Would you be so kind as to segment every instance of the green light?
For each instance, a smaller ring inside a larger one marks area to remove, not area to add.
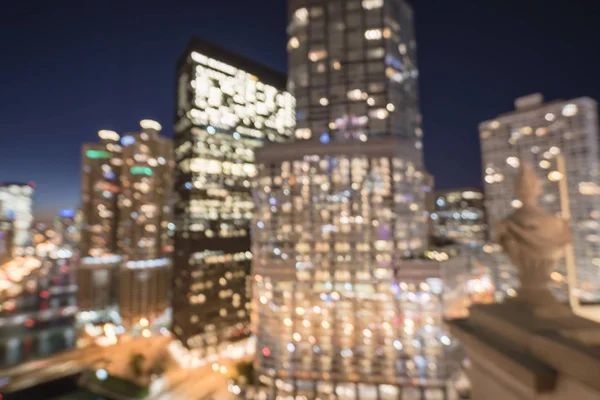
[[[87,150],[86,152],[86,156],[91,159],[105,159],[110,158],[110,153],[106,151],[96,150]]]
[[[152,176],[153,172],[151,168],[147,167],[132,167],[130,170],[130,172],[134,175],[143,175]]]

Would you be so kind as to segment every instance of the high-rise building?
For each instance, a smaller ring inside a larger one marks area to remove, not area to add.
[[[80,309],[92,315],[83,314],[83,319],[96,318],[97,311],[118,310],[123,324],[131,328],[142,321],[143,328],[164,314],[168,307],[170,283],[170,255],[172,247],[170,230],[174,228],[171,222],[173,151],[171,141],[159,134],[162,127],[156,121],[144,120],[140,122],[142,131],[121,136],[112,131],[100,131],[101,144],[85,144],[83,150],[82,219],[81,251],[82,257],[78,273]]]
[[[0,218],[0,264],[10,261],[13,257],[13,250],[14,232],[13,221],[10,219]]]
[[[600,203],[599,174],[600,170],[599,135],[597,102],[585,97],[564,101],[545,102],[539,93],[515,100],[516,109],[480,124],[482,162],[485,184],[485,207],[487,211],[491,239],[495,240],[494,227],[496,223],[521,205],[514,192],[514,179],[521,163],[531,163],[542,180],[542,196],[539,200],[541,205],[552,213],[561,213],[560,181],[563,177],[557,164],[557,155],[563,155],[565,163],[568,193],[564,193],[569,199],[575,261],[582,297],[593,299],[600,291]],[[556,281],[564,281],[565,277],[558,272],[552,276]],[[564,265],[558,268],[564,275]]]
[[[161,317],[167,311],[169,298],[171,262],[170,257],[173,249],[171,232],[174,228],[172,223],[173,151],[172,141],[160,135],[161,126],[156,121],[145,120],[141,122],[142,132],[124,135],[121,140],[123,166],[120,177],[121,188],[118,201],[119,219],[117,236],[119,252],[122,259],[119,287],[119,312],[124,325],[130,327],[140,323],[144,327]]]
[[[484,207],[484,196],[481,189],[471,188],[462,188],[450,190],[437,191],[435,198],[435,211],[430,215],[434,225],[434,235],[441,243],[450,242],[478,247],[485,245],[487,234],[487,228]]]
[[[249,290],[247,282],[251,261],[249,230],[253,212],[251,185],[256,173],[254,150],[267,142],[282,142],[293,136],[294,116],[294,98],[285,91],[286,79],[284,75],[195,37],[189,44],[177,65],[178,82],[175,137],[176,172],[175,237],[173,307],[173,331],[185,346],[194,350],[191,356],[200,357],[218,353],[222,347],[249,335]]]
[[[14,232],[13,245],[21,254],[30,241],[30,230],[33,219],[32,208],[32,199],[35,187],[35,183],[26,183],[0,182],[0,214],[3,218],[12,220]]]
[[[431,294],[424,295],[400,278],[415,265],[404,260],[421,254],[426,245],[425,174],[423,167],[413,15],[410,6],[403,0],[334,1],[330,0],[289,0],[289,86],[297,101],[296,142],[288,144],[269,144],[257,151],[258,175],[255,189],[256,215],[252,230],[254,262],[253,325],[258,343],[257,368],[262,398],[441,399],[445,396],[446,369],[440,365],[444,351],[439,342],[448,339],[432,332],[440,332],[441,320],[419,312],[420,306],[410,310],[404,308],[407,297],[421,303],[423,308],[432,311],[439,305]],[[430,330],[427,340],[413,333]]]
[[[78,305],[81,312],[79,316],[81,320],[96,319],[98,311],[102,314],[116,308],[118,293],[118,276],[120,259],[117,247],[118,199],[120,191],[119,178],[123,162],[121,155],[120,137],[115,131],[101,130],[98,134],[101,142],[84,144],[82,150],[81,212],[82,217],[80,249],[80,262],[77,273],[78,293]]]

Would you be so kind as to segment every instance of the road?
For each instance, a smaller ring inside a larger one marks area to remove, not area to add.
[[[219,372],[215,372],[209,367],[202,367],[191,370],[181,370],[171,374],[170,378],[173,380],[173,386],[162,393],[150,399],[152,400],[232,400],[237,398],[228,392],[228,385],[227,378]]]

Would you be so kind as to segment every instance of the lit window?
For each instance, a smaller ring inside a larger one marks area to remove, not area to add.
[[[324,97],[320,99],[319,102],[322,106],[326,106],[329,105],[329,100],[326,98]]]
[[[361,100],[362,98],[363,92],[359,89],[356,89],[348,91],[347,95],[348,99],[353,100]]]
[[[300,44],[300,42],[298,38],[297,37],[293,37],[289,40],[288,45],[288,49],[295,49],[299,48]]]
[[[561,172],[557,171],[553,171],[548,174],[548,179],[553,182],[555,182],[559,181],[563,178],[563,174]]]
[[[539,127],[541,128],[537,128],[535,132],[536,136],[543,136],[547,134],[548,133],[548,129],[544,127]]]
[[[521,208],[522,206],[522,202],[520,200],[516,200],[516,199],[511,201],[511,206],[514,208]]]
[[[511,167],[517,168],[520,166],[520,162],[518,158],[513,156],[509,157],[508,157],[506,161],[508,165],[513,166]]]
[[[314,50],[310,52],[308,56],[311,61],[316,62],[321,60],[327,57],[328,54],[326,50],[322,49],[320,50]]]
[[[565,106],[562,111],[563,116],[568,117],[570,117],[576,115],[578,111],[578,109],[577,105],[573,104],[569,104]]]
[[[296,138],[301,139],[309,139],[312,135],[311,129],[307,128],[300,128],[296,130],[295,133]]]
[[[308,10],[305,8],[299,8],[294,14],[294,16],[298,22],[302,24],[306,24],[308,22],[309,14]]]
[[[555,116],[555,115],[551,113],[547,113],[545,116],[545,119],[550,122],[554,121],[556,117]]]
[[[365,35],[364,35],[367,40],[378,40],[382,38],[382,31],[379,29],[370,29],[365,32]]]
[[[362,7],[366,10],[371,10],[383,7],[384,0],[363,0],[362,3]]]
[[[389,116],[389,112],[385,109],[382,108],[378,109],[377,109],[369,111],[369,116],[373,118],[380,119],[385,119]]]

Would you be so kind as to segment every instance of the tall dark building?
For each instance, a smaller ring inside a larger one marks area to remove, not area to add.
[[[173,312],[173,332],[192,352],[193,357],[202,357],[218,353],[222,347],[249,335],[249,320],[250,308],[247,277],[250,271],[251,258],[249,233],[253,210],[251,191],[252,180],[256,174],[254,150],[265,142],[284,142],[292,136],[295,121],[293,97],[285,91],[286,76],[198,38],[193,38],[177,63],[177,94],[175,140],[176,174],[175,234]]]

